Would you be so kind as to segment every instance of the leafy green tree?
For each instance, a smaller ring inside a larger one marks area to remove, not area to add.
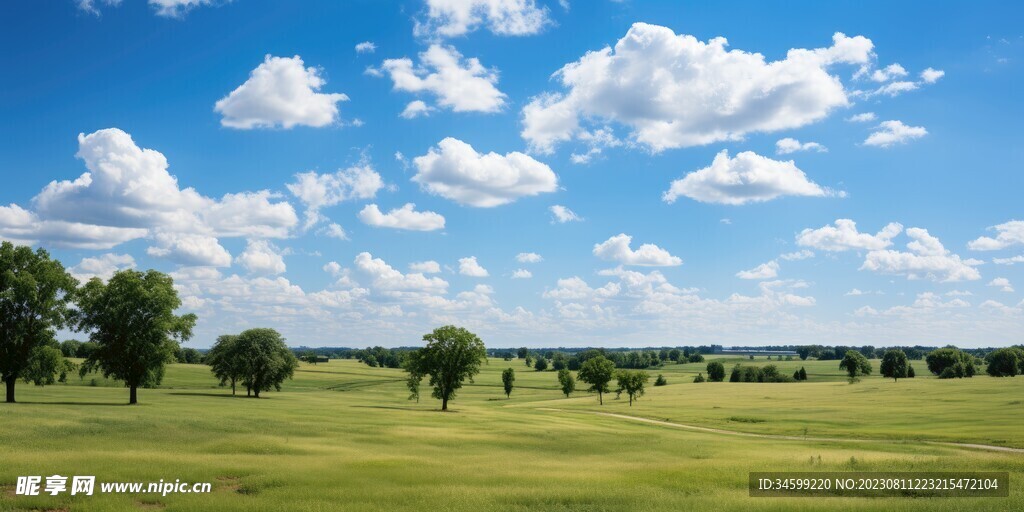
[[[417,375],[430,377],[429,383],[434,389],[432,394],[434,398],[442,400],[442,411],[447,411],[447,402],[455,397],[457,390],[461,388],[464,380],[468,379],[472,382],[473,376],[477,374],[482,360],[486,355],[486,350],[482,341],[474,334],[463,328],[449,325],[435,329],[434,331],[423,336],[423,340],[427,342],[426,346],[413,352],[411,364],[407,366],[407,370]]]
[[[908,364],[907,374],[907,378],[915,378],[916,374],[914,369],[913,366]]]
[[[586,360],[582,365],[578,373],[578,380],[591,385],[588,391],[597,392],[599,395],[599,403],[603,406],[603,394],[609,392],[609,383],[614,375],[615,367],[615,363],[608,359],[601,354]]]
[[[59,382],[66,382],[68,374],[74,371],[76,366],[64,358],[60,349],[50,345],[46,345],[34,348],[29,362],[22,375],[25,382],[34,384],[38,386],[49,385]]]
[[[282,383],[287,379],[291,379],[298,365],[298,361],[293,352],[286,346],[284,338],[273,328],[254,328],[241,332],[235,341],[234,352],[240,358],[243,375],[241,383],[247,388],[247,394],[251,393],[258,400],[261,392],[273,389],[280,391]]]
[[[178,363],[193,364],[197,364],[201,362],[202,358],[202,354],[197,349],[188,347],[180,348],[176,351],[175,358]]]
[[[558,371],[558,378],[562,392],[569,398],[572,392],[575,391],[575,379],[572,374],[568,369],[563,369]]]
[[[534,367],[536,371],[545,371],[548,367],[548,363],[546,358],[542,357],[538,357],[535,363]]]
[[[698,374],[694,379],[693,383],[701,383],[705,382],[705,378],[702,373],[698,373]]]
[[[525,358],[525,363],[526,367],[533,367],[533,360],[531,356],[527,355]]]
[[[941,375],[948,368],[953,368],[952,375],[955,377],[972,377],[976,372],[973,356],[967,353],[953,347],[944,347],[933,351],[927,355],[925,359],[928,368],[934,375]]]
[[[801,380],[800,377],[799,370],[796,370],[793,375],[793,379],[796,381],[800,381]]]
[[[510,395],[513,389],[515,378],[514,370],[510,367],[502,372],[502,380],[504,388],[507,398],[510,398]]]
[[[699,363],[704,362],[705,359],[702,354],[698,353],[699,352],[695,352],[689,356],[688,361],[691,363]]]
[[[665,378],[662,374],[659,374],[655,381],[654,385],[657,386],[664,386],[668,384],[667,380]]]
[[[76,351],[76,357],[86,359],[97,349],[98,345],[96,343],[89,341],[81,343],[81,344]]]
[[[987,364],[986,371],[990,376],[997,377],[1012,377],[1018,374],[1024,373],[1024,350],[1019,347],[1009,347],[996,350],[988,354],[985,358]]]
[[[419,404],[420,392],[420,386],[424,375],[419,372],[420,365],[419,360],[420,355],[418,351],[412,351],[402,363],[402,368],[407,372],[408,376],[406,382],[407,387],[410,391],[409,400],[415,399]]]
[[[799,371],[799,380],[804,381],[808,380],[807,379],[807,373],[804,367],[801,367]]]
[[[69,339],[64,341],[60,343],[60,349],[64,357],[77,357],[77,353],[83,343],[73,339]]]
[[[706,370],[708,374],[708,380],[715,382],[720,382],[724,380],[725,376],[725,370],[724,366],[721,362],[715,361],[707,363]]]
[[[517,355],[519,359],[524,359],[527,357],[528,353],[528,349],[526,347],[522,347],[517,350]]]
[[[80,372],[82,376],[90,372],[99,371],[106,377],[124,381],[130,392],[129,404],[137,404],[137,388],[157,385],[161,382],[166,364],[172,360],[179,342],[190,339],[197,318],[193,313],[177,317],[174,313],[181,303],[170,276],[153,270],[145,272],[123,270],[116,272],[106,284],[98,278],[91,279],[79,292],[78,329],[90,332],[90,340],[97,344],[97,348],[82,365]]]
[[[906,355],[902,350],[896,349],[891,349],[886,351],[883,355],[880,367],[880,371],[882,375],[888,378],[893,378],[895,382],[900,378],[906,378],[908,371],[908,360]]]
[[[682,352],[678,349],[671,349],[669,352],[669,360],[673,362],[677,363],[679,362],[682,355]]]
[[[854,378],[858,375],[870,375],[872,368],[870,361],[859,352],[854,350],[847,350],[839,365],[839,369],[845,369],[850,378]]]
[[[237,335],[220,335],[206,355],[205,362],[209,365],[214,376],[218,378],[222,387],[230,383],[232,395],[236,395],[236,383],[244,379],[245,375],[244,360],[236,349]]]
[[[26,374],[34,351],[55,341],[55,332],[71,323],[72,311],[69,305],[78,284],[58,260],[53,260],[43,248],[35,251],[25,246],[16,246],[7,241],[0,243],[0,379],[6,384],[6,402],[15,403],[15,385],[19,378],[29,378]]]
[[[315,365],[318,363],[319,359],[318,355],[313,351],[305,351],[302,356],[301,360],[307,363]]]
[[[633,401],[644,395],[646,382],[649,380],[649,375],[646,371],[632,370],[621,370],[616,374],[618,384],[617,393],[625,392],[628,395],[630,407]]]

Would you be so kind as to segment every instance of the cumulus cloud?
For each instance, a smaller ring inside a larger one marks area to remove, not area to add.
[[[873,58],[873,42],[861,36],[851,37],[836,32],[831,47],[814,49],[791,49],[784,60],[767,62],[762,54],[728,49],[724,37],[703,42],[690,35],[677,35],[670,28],[637,22],[615,46],[589,52],[575,62],[567,64],[554,75],[568,91],[540,94],[523,109],[523,137],[535,152],[551,152],[557,144],[578,137],[584,121],[617,122],[628,127],[635,142],[654,151],[742,139],[747,133],[770,132],[800,127],[825,118],[834,109],[849,106],[847,93],[838,77],[828,71],[833,64],[869,64]]]
[[[682,260],[654,244],[643,244],[635,251],[630,248],[632,237],[625,234],[618,234],[601,243],[594,245],[593,254],[601,259],[618,262],[625,265],[640,266],[675,266],[682,265]]]
[[[377,45],[370,41],[364,41],[355,45],[355,51],[360,54],[365,53],[373,53],[377,49]]]
[[[164,17],[175,18],[182,18],[186,12],[195,7],[214,4],[214,0],[148,0],[148,4],[152,7],[156,15]],[[81,10],[98,16],[100,12],[96,4],[102,4],[106,6],[119,6],[123,0],[76,0],[76,3]]]
[[[83,258],[78,264],[68,269],[71,275],[83,283],[95,277],[97,277],[105,281],[111,278],[115,272],[121,270],[135,268],[137,264],[131,255],[125,254],[108,253],[99,256]]]
[[[379,258],[374,258],[369,252],[362,252],[355,257],[354,264],[355,268],[370,278],[374,288],[386,292],[398,293],[405,292],[435,294],[445,293],[449,284],[439,277],[427,277],[420,273],[403,274]]]
[[[892,245],[892,239],[903,231],[903,226],[898,223],[890,223],[874,235],[858,232],[855,221],[848,219],[837,219],[832,227],[828,225],[817,229],[805,229],[798,234],[796,240],[798,245],[833,252],[837,252],[849,250],[874,250],[883,249]]]
[[[266,240],[248,240],[246,248],[243,253],[236,258],[236,263],[247,269],[250,273],[268,275],[274,275],[286,272],[286,267],[281,250]]]
[[[203,196],[191,188],[180,188],[177,179],[168,172],[168,162],[161,152],[137,146],[130,135],[116,127],[78,136],[79,148],[77,155],[85,164],[87,171],[74,180],[51,181],[32,201],[32,211],[14,204],[0,208],[0,237],[30,243],[39,242],[57,246],[93,249],[108,249],[128,241],[158,233],[185,233],[216,237],[254,236],[279,238],[286,236],[298,222],[294,209],[285,201],[275,202],[276,197],[268,191],[229,193],[218,200]]]
[[[851,116],[846,119],[849,122],[855,122],[859,123],[864,122],[871,122],[877,120],[877,115],[873,112],[866,112]]]
[[[867,255],[861,269],[890,274],[904,275],[909,279],[920,279],[925,278],[942,282],[954,282],[980,279],[980,274],[974,266],[981,265],[981,261],[971,259],[963,260],[957,255],[950,253],[937,238],[929,234],[927,230],[919,228],[908,228],[905,233],[913,240],[906,245],[910,252],[893,250],[872,250]]]
[[[394,83],[394,90],[415,93],[429,93],[436,96],[437,105],[458,112],[477,112],[492,113],[500,111],[505,103],[506,95],[497,89],[498,73],[494,70],[486,68],[475,58],[465,59],[454,47],[435,44],[419,54],[420,64],[416,66],[410,58],[388,59],[383,62],[380,70],[371,71],[372,75],[386,72]]]
[[[779,258],[785,260],[789,261],[802,260],[815,257],[815,252],[808,250],[802,250],[794,252],[786,253],[779,256]]]
[[[339,116],[337,103],[348,100],[348,96],[342,93],[324,93],[318,92],[326,83],[319,69],[314,67],[307,68],[299,55],[289,58],[266,55],[264,62],[251,72],[249,79],[215,104],[215,111],[222,114],[221,125],[232,128],[245,129],[273,127],[291,128],[298,125],[322,127],[336,122]]]
[[[735,158],[730,158],[727,149],[717,154],[711,165],[688,174],[684,178],[673,181],[668,191],[664,192],[662,198],[665,202],[674,203],[681,195],[702,202],[735,205],[740,205],[752,202],[762,202],[789,195],[800,196],[844,195],[822,187],[809,180],[804,172],[797,167],[793,161],[777,161],[749,151],[738,153]]]
[[[1002,292],[1014,292],[1014,289],[1008,279],[1003,277],[998,277],[989,282],[987,286],[1000,288]]]
[[[553,221],[559,223],[576,222],[584,220],[570,209],[561,205],[554,205],[548,208],[553,216]]]
[[[478,263],[476,257],[472,255],[472,257],[459,258],[459,274],[472,277],[489,277],[489,272]]]
[[[824,146],[816,142],[810,142],[802,143],[798,140],[793,138],[784,138],[776,141],[776,154],[788,154],[800,151],[804,151],[827,152],[827,148]]]
[[[411,272],[426,274],[439,273],[441,272],[441,268],[438,262],[431,260],[409,263],[409,268]]]
[[[304,228],[308,229],[324,219],[319,210],[350,200],[373,198],[384,185],[382,178],[369,164],[363,164],[327,174],[321,174],[311,171],[295,175],[295,182],[287,185],[288,190],[306,206]]]
[[[898,78],[907,76],[908,72],[899,63],[895,63],[880,69],[876,69],[870,76],[871,80],[878,82],[886,82]]]
[[[148,247],[146,251],[148,255],[167,259],[186,266],[201,266],[226,267],[231,265],[232,258],[230,254],[219,242],[216,237],[194,234],[166,232],[160,232],[155,235],[155,245]]]
[[[512,275],[512,279],[527,279],[532,278],[532,274],[529,270],[523,269],[517,269]]]
[[[774,260],[762,264],[752,269],[738,272],[736,276],[742,279],[755,280],[773,279],[778,276],[779,264]]]
[[[407,203],[400,208],[393,209],[384,215],[376,204],[367,205],[358,214],[359,219],[365,224],[375,227],[382,227],[418,231],[431,231],[445,228],[445,218],[440,214],[430,211],[415,211],[414,203]]]
[[[995,238],[983,236],[976,239],[968,243],[968,249],[982,251],[995,250],[999,250],[1018,245],[1024,245],[1024,221],[1016,220],[1012,220],[989,228],[990,230],[994,230],[998,233]]]
[[[522,197],[554,192],[558,186],[557,177],[550,167],[521,152],[513,152],[503,155],[492,152],[483,155],[463,141],[449,137],[444,139],[434,148],[430,148],[427,154],[412,159],[418,173],[411,179],[429,192],[466,205],[478,207],[492,207],[510,203]]]
[[[1019,263],[1024,263],[1024,255],[1019,255],[1008,258],[993,258],[993,263],[1001,265],[1013,265]]]
[[[318,234],[321,234],[330,238],[334,238],[340,240],[349,240],[349,237],[343,227],[336,223],[331,223],[317,231]]]
[[[542,6],[538,7],[535,0],[427,0],[427,9],[424,20],[417,20],[414,32],[419,36],[428,37],[453,37],[465,35],[481,27],[485,27],[494,34],[502,36],[521,36],[537,34],[547,25],[551,24],[548,9]]]
[[[937,70],[930,67],[921,72],[920,76],[922,80],[926,83],[934,83],[945,75],[945,72],[941,70]]]
[[[552,299],[567,300],[602,300],[616,296],[621,290],[621,286],[617,283],[609,283],[599,288],[591,288],[581,277],[576,276],[557,280],[556,288],[544,292],[543,297]]]
[[[521,263],[538,263],[543,261],[543,257],[539,254],[531,252],[517,253],[516,260]]]
[[[408,103],[404,110],[400,113],[400,117],[407,119],[412,119],[423,116],[423,117],[427,116],[436,109],[427,105],[423,100],[415,100],[409,103]]]
[[[929,132],[923,127],[908,126],[897,120],[889,120],[879,124],[876,130],[870,134],[863,144],[869,146],[875,146],[885,148],[901,144],[924,137]]]

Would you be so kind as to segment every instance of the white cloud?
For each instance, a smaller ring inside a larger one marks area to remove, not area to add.
[[[340,240],[349,240],[349,237],[343,227],[336,223],[331,223],[316,232],[318,233],[331,238],[333,238]]]
[[[355,51],[360,54],[365,53],[373,53],[377,49],[377,45],[370,41],[364,41],[355,45]]]
[[[913,91],[919,89],[919,84],[915,82],[905,81],[900,81],[887,84],[880,87],[869,95],[874,95],[883,94],[892,97],[894,97],[905,92]]]
[[[445,37],[462,36],[484,26],[494,34],[504,36],[521,36],[537,34],[550,24],[549,13],[546,7],[538,7],[535,0],[427,0],[426,20],[416,22],[415,33],[420,36]]]
[[[864,142],[865,145],[887,148],[899,144],[903,144],[927,135],[927,130],[923,127],[908,126],[897,120],[884,121],[877,127],[876,131],[872,132]]]
[[[583,219],[570,209],[561,205],[554,205],[548,208],[553,215],[555,222],[562,223],[582,221]]]
[[[740,205],[750,202],[764,202],[786,195],[805,196],[827,196],[835,193],[808,180],[806,174],[791,161],[776,161],[749,151],[738,153],[735,158],[730,158],[727,149],[717,154],[711,165],[688,174],[684,178],[673,181],[662,197],[665,202],[672,203],[682,195],[701,202],[735,205]]]
[[[425,274],[440,273],[441,269],[438,262],[431,260],[410,263],[409,266],[410,271]]]
[[[521,263],[538,263],[543,261],[543,257],[537,253],[529,252],[526,252],[517,254],[516,260]]]
[[[998,250],[1019,245],[1024,245],[1024,221],[1016,220],[1013,220],[988,228],[997,231],[997,236],[994,238],[982,236],[968,243],[969,249],[981,251],[994,250]]]
[[[165,258],[185,266],[201,266],[226,267],[231,265],[232,258],[229,252],[221,245],[215,237],[195,234],[165,232],[155,234],[155,245],[147,248],[146,252],[151,256]]]
[[[867,112],[863,113],[857,114],[845,119],[849,122],[871,122],[877,120],[877,115],[873,112]]]
[[[853,288],[848,292],[843,295],[848,296],[854,296],[875,295],[883,295],[884,293],[880,291],[863,291],[857,288]]]
[[[343,270],[340,264],[335,261],[330,261],[322,267],[323,271],[324,271],[333,276],[337,276],[341,274]]]
[[[777,277],[779,268],[779,264],[774,260],[762,264],[752,269],[738,272],[735,276],[742,279],[755,280],[773,279]]]
[[[450,199],[464,205],[479,207],[492,207],[510,203],[522,197],[531,196],[556,191],[558,186],[557,177],[550,167],[521,152],[512,152],[503,156],[493,152],[485,154],[478,153],[472,146],[460,140],[449,137],[444,139],[434,148],[430,148],[427,154],[412,159],[418,172],[412,179],[428,192]]]
[[[175,18],[182,18],[186,12],[197,6],[210,5],[214,4],[213,0],[148,0],[148,4],[153,8],[156,15],[164,17]],[[95,6],[98,2],[108,6],[119,6],[123,0],[76,0],[78,7],[82,10],[91,14],[100,15],[99,9]]]
[[[287,202],[273,202],[276,196],[267,191],[226,194],[219,201],[203,196],[191,188],[180,189],[176,178],[168,173],[168,162],[161,152],[138,147],[129,135],[116,127],[78,136],[79,150],[76,156],[84,161],[87,171],[74,180],[52,181],[32,200],[33,212],[14,204],[0,209],[0,237],[29,242],[40,242],[56,246],[95,249],[107,249],[131,240],[148,236],[156,232],[193,234],[216,237],[254,236],[279,238],[287,235],[297,222],[294,210]]]
[[[557,280],[557,285],[555,289],[544,292],[543,296],[547,298],[563,300],[579,300],[583,299],[594,300],[601,300],[616,296],[621,290],[621,286],[617,283],[609,283],[597,289],[591,288],[584,280],[577,276],[569,278]]]
[[[413,119],[422,116],[427,116],[436,109],[427,105],[423,100],[415,100],[409,103],[408,103],[404,110],[400,113],[400,117],[407,119]]]
[[[988,286],[992,287],[996,287],[1000,288],[1002,292],[1014,292],[1014,289],[1008,279],[1003,277],[998,277],[989,282]]]
[[[910,252],[891,250],[873,250],[867,254],[861,269],[890,274],[904,275],[909,279],[927,278],[935,281],[952,282],[981,279],[980,273],[973,267],[982,263],[974,259],[963,260],[957,255],[949,253],[937,238],[930,235],[927,230],[919,228],[910,228],[905,232],[913,240],[906,245]]]
[[[436,96],[438,105],[459,112],[479,112],[492,113],[500,111],[505,103],[506,95],[497,89],[498,75],[496,71],[484,67],[477,58],[465,58],[453,47],[433,44],[426,51],[419,54],[420,66],[415,66],[410,58],[388,59],[382,63],[381,70],[387,72],[394,84],[394,90],[415,93],[430,93]]]
[[[337,103],[348,100],[347,95],[340,93],[324,93],[318,92],[326,83],[319,69],[314,67],[306,68],[301,57],[275,57],[266,54],[264,62],[251,72],[248,80],[225,97],[216,102],[214,110],[222,115],[221,125],[232,128],[245,129],[279,126],[288,129],[298,125],[322,127],[336,122],[339,114]]]
[[[445,293],[449,284],[441,278],[433,277],[429,278],[420,273],[403,274],[389,265],[383,259],[375,258],[369,252],[362,252],[355,257],[354,264],[357,269],[371,278],[374,288],[387,292],[408,292],[434,294]]]
[[[847,93],[839,79],[827,70],[832,64],[867,64],[873,60],[872,41],[860,36],[851,38],[836,32],[831,48],[791,49],[784,60],[767,62],[762,54],[728,49],[724,37],[704,42],[688,35],[677,35],[669,28],[637,22],[615,46],[588,53],[575,62],[569,63],[554,75],[568,92],[539,94],[523,110],[523,137],[536,152],[551,152],[555,145],[580,135],[582,120],[620,123],[630,128],[635,142],[653,151],[742,139],[747,133],[770,132],[800,127],[825,118],[832,110],[849,105]]]
[[[472,277],[488,277],[489,273],[486,269],[479,265],[475,256],[471,257],[459,258],[459,274]]]
[[[517,269],[512,275],[512,279],[527,279],[532,278],[532,274],[529,270],[523,269]]]
[[[280,274],[286,272],[286,266],[281,251],[277,247],[265,240],[256,240],[250,239],[247,243],[246,250],[236,258],[236,262],[245,268],[250,272],[255,274],[272,275]]]
[[[115,272],[121,270],[135,268],[137,264],[131,255],[125,254],[108,253],[99,256],[83,258],[78,264],[68,269],[71,275],[83,283],[95,277],[105,281],[111,278]]]
[[[816,142],[810,142],[802,143],[798,140],[793,138],[784,138],[776,141],[776,154],[788,154],[800,151],[806,151],[827,152],[827,148],[824,146]]]
[[[937,70],[930,67],[921,72],[920,76],[922,80],[926,83],[934,83],[945,75],[945,72],[941,70]]]
[[[593,254],[601,259],[618,262],[625,265],[642,266],[677,266],[683,263],[681,259],[672,255],[667,251],[653,244],[643,244],[634,252],[630,247],[632,237],[625,234],[618,234],[601,243],[594,245]]]
[[[295,175],[296,182],[286,185],[290,192],[306,206],[304,229],[308,229],[324,219],[319,210],[350,200],[373,198],[384,185],[382,178],[369,164],[363,164],[329,174],[321,174],[311,171]]]
[[[876,69],[870,76],[871,80],[878,82],[886,82],[893,79],[907,76],[908,72],[899,63],[895,63],[885,67],[886,68]]]
[[[902,232],[903,226],[898,223],[890,223],[875,235],[858,232],[854,221],[849,219],[837,219],[832,227],[828,225],[817,229],[805,229],[798,234],[796,239],[798,245],[833,252],[852,250],[874,250],[883,249],[890,246],[893,238]]]
[[[795,252],[785,253],[779,256],[779,258],[785,260],[789,261],[802,260],[815,257],[815,253],[812,251],[806,249]]]
[[[393,209],[384,215],[376,204],[367,205],[358,214],[359,219],[364,223],[371,226],[418,231],[431,231],[445,228],[445,218],[440,214],[429,211],[416,212],[414,203],[407,203],[400,208]]]
[[[993,258],[993,263],[1001,265],[1013,265],[1019,263],[1024,263],[1024,255],[1019,255],[1008,258]]]

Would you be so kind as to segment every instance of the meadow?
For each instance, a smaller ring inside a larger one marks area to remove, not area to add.
[[[580,390],[565,399],[553,371],[537,372],[517,360],[490,359],[473,383],[463,388],[444,414],[427,390],[419,402],[409,401],[401,370],[369,367],[350,359],[302,366],[280,392],[268,392],[259,400],[231,396],[229,389],[219,387],[205,365],[171,365],[160,388],[139,390],[139,406],[126,406],[128,392],[120,384],[91,376],[47,387],[18,384],[18,404],[0,404],[0,510],[166,510],[170,511],[335,510],[553,510],[576,511],[623,510],[1024,510],[1024,453],[977,449],[936,443],[955,442],[1024,448],[1024,380],[1020,377],[940,380],[927,375],[923,362],[913,362],[919,377],[896,382],[875,375],[850,385],[834,361],[770,361],[787,374],[804,365],[810,380],[796,383],[692,383],[705,364],[671,364],[649,372],[666,376],[669,385],[652,387],[632,406],[611,394],[600,407],[596,396]],[[748,471],[1010,471],[1011,487],[1009,498],[751,498],[747,490]],[[158,481],[213,482],[213,493],[168,495],[14,496],[14,482],[19,475],[95,475],[98,481]],[[797,439],[741,436],[642,422],[600,412],[738,432],[790,436]],[[511,399],[503,395],[500,373],[509,366],[517,371]],[[721,358],[725,364],[769,364],[765,359]]]

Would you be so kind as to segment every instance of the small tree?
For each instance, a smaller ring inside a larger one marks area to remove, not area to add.
[[[279,391],[284,380],[292,378],[295,370],[298,366],[298,361],[291,350],[285,345],[284,340],[276,330],[268,328],[254,328],[242,332],[236,339],[234,350],[236,357],[240,357],[244,376],[242,383],[258,400],[261,392],[275,389]]]
[[[542,357],[537,357],[534,367],[536,371],[545,371],[548,367],[548,363],[546,358]]]
[[[712,361],[707,364],[706,370],[708,374],[708,380],[715,382],[722,382],[725,377],[725,370],[724,365],[720,362],[716,361]]]
[[[698,373],[698,375],[694,378],[693,382],[696,383],[701,383],[705,382],[705,378],[702,373]]]
[[[667,381],[663,375],[659,374],[655,381],[654,385],[657,386],[663,386],[667,385]]]
[[[915,378],[916,373],[913,367],[913,366],[908,364],[907,373],[907,378]]]
[[[851,379],[856,378],[857,375],[870,375],[872,368],[871,363],[860,352],[853,350],[847,350],[839,365],[840,369],[845,369]]]
[[[880,371],[882,375],[888,378],[893,378],[895,382],[900,378],[906,378],[908,371],[908,360],[906,355],[902,350],[896,349],[891,349],[886,351],[883,355],[880,367]]]
[[[558,379],[563,393],[568,399],[575,388],[575,379],[572,374],[568,369],[563,369],[558,371]]]
[[[533,367],[533,361],[532,356],[528,355],[527,355],[525,359],[525,366],[529,368],[529,367]]]
[[[450,325],[438,328],[422,337],[427,342],[426,346],[413,352],[405,369],[411,374],[430,377],[429,384],[434,388],[431,396],[442,401],[442,411],[447,411],[448,402],[455,397],[457,390],[461,388],[464,380],[469,379],[471,383],[478,372],[481,362],[486,356],[486,349],[482,341],[474,334],[463,328]]]
[[[617,374],[617,382],[618,386],[617,393],[626,392],[629,398],[630,407],[634,400],[644,395],[646,382],[649,380],[649,375],[643,371],[638,371],[620,370]]]
[[[18,379],[31,379],[26,373],[37,349],[55,341],[55,331],[69,324],[72,312],[68,305],[77,287],[77,281],[67,272],[59,261],[50,258],[49,254],[43,249],[33,250],[26,246],[16,246],[7,241],[0,243],[0,377],[6,385],[6,402],[15,403],[15,386]]]
[[[528,349],[526,347],[522,347],[517,350],[517,355],[519,359],[523,359],[527,357],[528,353]]]
[[[210,366],[211,372],[219,379],[221,387],[230,383],[232,395],[236,395],[236,383],[242,380],[245,376],[242,357],[235,348],[236,335],[220,335],[205,357],[205,362]]]
[[[986,371],[990,376],[997,377],[1011,377],[1024,372],[1024,349],[1017,347],[1008,347],[995,350],[987,355],[985,359],[987,363]]]
[[[614,376],[615,364],[601,354],[586,360],[582,365],[578,373],[578,379],[590,385],[588,391],[597,392],[599,395],[599,403],[603,406],[603,394],[609,391],[609,383]]]
[[[807,379],[807,373],[804,367],[801,367],[800,371],[799,369],[799,376],[800,376],[799,380],[804,381],[808,380]]]
[[[679,362],[682,355],[682,352],[678,349],[671,349],[669,352],[669,360],[673,362],[677,363]]]
[[[38,386],[51,385],[57,382],[65,383],[67,379],[67,375],[75,370],[76,365],[65,359],[60,349],[49,345],[34,348],[27,366],[21,375],[25,382],[34,384]]]
[[[98,278],[93,278],[81,289],[78,299],[78,329],[90,332],[90,340],[97,344],[97,348],[82,365],[80,372],[82,376],[90,372],[99,371],[106,377],[124,381],[130,391],[129,404],[137,404],[137,388],[158,385],[162,379],[166,363],[172,360],[179,341],[187,341],[190,337],[197,318],[193,313],[177,317],[173,312],[182,305],[171,278],[165,274],[152,270],[145,273],[133,270],[123,270],[115,273],[106,284]]]
[[[502,372],[502,379],[505,395],[509,398],[512,391],[515,378],[514,370],[510,367]]]

